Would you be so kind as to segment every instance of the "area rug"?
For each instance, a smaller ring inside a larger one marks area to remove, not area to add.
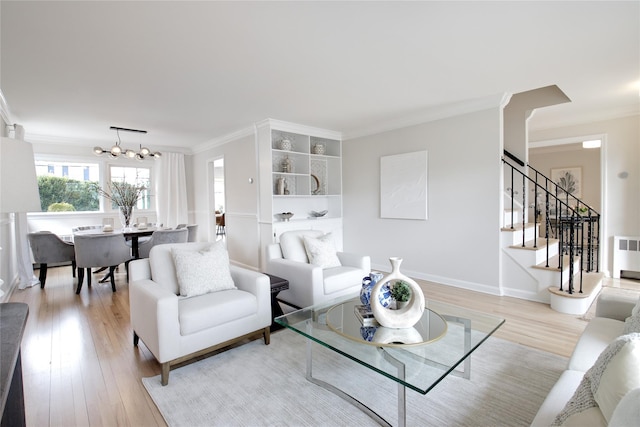
[[[305,379],[305,338],[289,329],[272,334],[270,345],[266,346],[262,340],[257,340],[183,367],[171,371],[168,386],[160,386],[160,376],[142,379],[144,385],[169,426],[376,426],[375,422],[351,404]],[[530,424],[548,392],[566,366],[567,358],[491,337],[472,354],[471,380],[453,376],[447,377],[425,396],[407,389],[407,426],[526,426]],[[325,348],[314,343],[314,376],[338,385],[373,409],[393,424],[397,424],[397,383]]]

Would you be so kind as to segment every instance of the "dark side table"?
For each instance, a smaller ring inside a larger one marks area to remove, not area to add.
[[[284,314],[282,309],[279,304],[277,300],[277,296],[280,291],[289,289],[289,284],[288,280],[279,277],[264,273],[270,278],[271,288],[271,299],[272,319],[271,332],[284,328],[280,325],[275,323],[273,319]]]

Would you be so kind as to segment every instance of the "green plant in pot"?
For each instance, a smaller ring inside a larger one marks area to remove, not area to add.
[[[411,296],[411,289],[408,283],[404,281],[400,280],[396,281],[391,290],[392,297],[396,302],[396,308],[402,308],[409,300]]]

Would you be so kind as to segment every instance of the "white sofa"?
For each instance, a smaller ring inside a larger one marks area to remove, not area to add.
[[[269,276],[229,264],[226,248],[217,246],[223,243],[198,242],[157,245],[152,248],[149,258],[136,260],[130,263],[130,283],[129,287],[131,324],[134,332],[134,347],[140,338],[162,366],[162,384],[167,385],[171,367],[196,357],[245,339],[262,336],[268,346],[270,339],[271,312],[270,283]],[[203,268],[177,269],[174,263],[175,255],[172,251],[176,247],[189,257],[193,254],[216,250],[216,255],[221,254],[228,269],[225,273],[230,275],[236,289],[224,289],[190,297],[178,296],[183,282],[178,283],[181,271],[198,274]]]
[[[551,426],[556,418],[563,410],[583,380],[584,375],[596,362],[603,351],[615,340],[623,334],[626,318],[632,315],[632,311],[638,302],[638,296],[633,296],[609,293],[604,292],[598,297],[595,317],[589,323],[580,337],[569,360],[568,365],[545,399],[532,422],[532,426]],[[607,425],[607,421],[599,410],[594,407],[588,412],[584,412],[584,418],[576,417],[565,425]],[[632,406],[639,407],[640,401],[630,402]],[[624,405],[619,405],[614,412],[618,411]],[[640,419],[638,417],[636,425],[640,425]],[[628,414],[628,408],[623,410]],[[636,362],[640,366],[640,359]],[[610,425],[614,425],[613,418]],[[620,423],[622,427],[627,423]]]

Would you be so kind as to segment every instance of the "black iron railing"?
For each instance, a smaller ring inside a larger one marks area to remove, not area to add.
[[[533,223],[540,224],[544,240],[559,239],[558,267],[560,271],[560,281],[559,288],[563,292],[565,257],[568,257],[569,272],[568,293],[574,293],[575,260],[579,259],[580,272],[578,293],[582,293],[583,272],[599,272],[600,214],[592,208],[533,167],[526,164],[505,150],[502,161],[508,167],[505,175],[511,181],[504,184],[511,199],[511,228],[515,230],[514,223],[515,202],[522,203],[522,246],[525,247],[527,217],[526,212],[529,207],[533,208]],[[549,245],[546,244],[546,267],[550,267]],[[538,229],[534,234],[533,248],[538,248]],[[514,188],[521,188],[521,194]],[[533,197],[526,197],[529,193]],[[507,158],[518,165],[511,163]]]

